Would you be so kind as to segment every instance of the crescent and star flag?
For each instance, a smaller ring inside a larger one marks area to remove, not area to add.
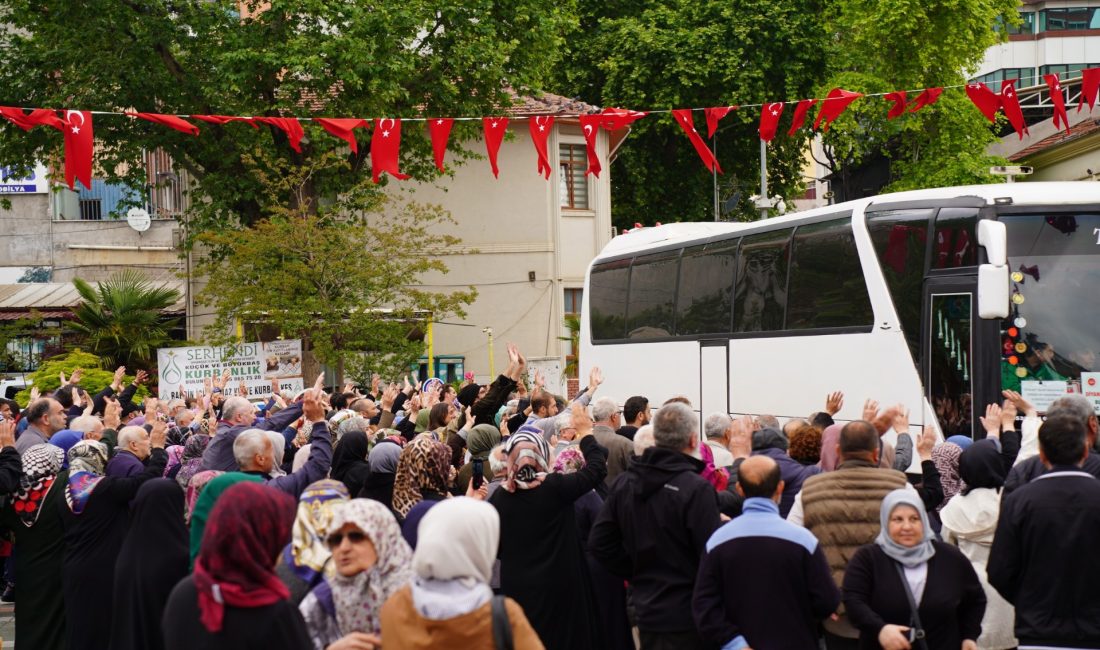
[[[596,137],[598,129],[604,118],[598,114],[587,114],[578,116],[585,137],[588,162],[588,167],[585,174],[593,174],[598,177],[602,167],[597,155],[596,148]]]
[[[259,128],[251,117],[215,115],[209,115],[193,114],[188,117],[213,124],[222,125],[232,122],[244,122],[250,125],[254,128]]]
[[[407,180],[409,176],[399,171],[399,164],[401,129],[401,120],[392,118],[380,118],[375,120],[375,127],[371,142],[371,151],[372,179],[374,183],[379,183],[381,173],[385,172],[400,180]]]
[[[996,115],[1001,106],[1001,97],[994,93],[984,83],[967,84],[966,88],[966,92],[968,96],[974,104],[990,122],[995,121]]]
[[[508,126],[509,119],[506,117],[484,117],[483,122],[487,151],[494,177],[498,177],[499,173],[497,161],[497,155]]]
[[[816,104],[817,99],[806,99],[800,101],[797,105],[793,118],[791,127],[788,131],[788,136],[792,136],[796,131],[802,127],[806,116],[810,108]]]
[[[761,116],[759,128],[760,139],[766,142],[770,142],[775,137],[780,117],[784,109],[784,102],[775,102],[773,103],[765,103],[761,108]]]
[[[192,124],[174,115],[170,115],[151,113],[132,113],[128,112],[126,115],[139,118],[171,128],[195,136],[199,135],[199,128]]]
[[[435,164],[437,168],[441,173],[445,171],[443,164],[450,133],[452,129],[454,121],[452,118],[432,118],[428,120],[429,132],[433,150]]]
[[[1081,98],[1077,109],[1078,113],[1085,106],[1086,102],[1091,113],[1097,98],[1097,93],[1100,88],[1100,68],[1091,68],[1082,70],[1081,93]]]
[[[0,114],[17,126],[25,131],[29,131],[36,126],[50,126],[59,130],[63,130],[64,126],[63,122],[57,115],[57,111],[46,109],[34,109],[28,114],[24,113],[22,109],[13,107],[0,107]]]
[[[552,129],[554,121],[554,116],[532,116],[529,120],[529,129],[534,147],[538,156],[538,173],[543,176],[548,180],[552,172],[552,168],[549,162],[547,147],[547,141]]]
[[[902,115],[906,112],[907,104],[907,91],[895,91],[884,95],[884,99],[894,102],[893,106],[889,110],[887,116],[888,120],[893,120]]]
[[[65,176],[66,182],[71,190],[75,190],[74,183],[77,179],[89,190],[92,186],[93,136],[92,113],[87,111],[66,110],[65,114],[64,127],[64,154]]]
[[[1028,134],[1028,130],[1022,112],[1014,86],[1016,79],[1007,79],[1002,82],[1001,91],[1001,102],[1006,116],[1018,135],[1019,139],[1023,139],[1024,135]]]
[[[687,135],[707,169],[712,172],[716,170],[719,173],[723,173],[716,159],[711,151],[704,142],[695,128],[691,109],[677,109],[671,111],[677,122]]]
[[[1064,93],[1057,74],[1048,74],[1043,77],[1049,89],[1052,102],[1054,106],[1053,121],[1056,129],[1063,128],[1068,132],[1070,131],[1070,126],[1068,122],[1068,116],[1065,107],[1065,102]]]
[[[913,102],[909,110],[910,113],[914,113],[926,106],[934,104],[939,98],[943,91],[942,87],[924,89]]]
[[[848,91],[841,88],[834,88],[828,94],[821,108],[818,112],[817,118],[814,124],[814,130],[818,129],[824,120],[824,131],[828,131],[832,122],[840,116],[853,101],[863,96],[862,94]]]
[[[358,154],[357,142],[354,133],[354,129],[359,128],[369,128],[368,120],[355,118],[315,118],[315,122],[322,126],[325,131],[334,136],[347,142],[353,154]]]
[[[719,121],[738,108],[738,106],[735,105],[731,106],[706,108],[705,113],[708,131],[708,138],[713,138],[718,126]]]

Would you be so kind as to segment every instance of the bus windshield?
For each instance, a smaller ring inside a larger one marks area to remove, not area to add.
[[[1008,237],[1008,258],[1011,275],[1011,313],[1001,326],[1002,388],[1012,390],[1034,388],[1039,382],[1068,381],[1071,392],[1080,392],[1081,373],[1100,372],[1100,302],[1097,298],[1100,283],[1100,213],[1056,212],[1052,210],[1026,214],[1003,214],[998,218],[1006,224]]]

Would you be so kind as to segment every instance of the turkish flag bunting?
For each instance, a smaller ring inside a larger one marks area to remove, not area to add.
[[[784,109],[784,102],[775,102],[773,103],[765,103],[761,109],[761,116],[759,128],[760,139],[766,142],[773,140],[776,134],[779,119]]]
[[[22,109],[11,107],[0,107],[0,114],[23,130],[28,131],[35,127],[40,125],[51,126],[59,130],[63,130],[64,126],[63,122],[57,115],[57,111],[46,109],[34,109],[28,114],[24,113]]]
[[[401,129],[401,120],[392,118],[381,118],[374,121],[375,127],[371,142],[371,149],[372,181],[379,184],[381,172],[386,172],[400,180],[407,180],[409,176],[399,171],[399,164]]]
[[[483,120],[486,146],[494,177],[498,177],[498,172],[497,155],[504,136],[506,132],[509,119],[506,117],[485,117]]]
[[[907,100],[907,91],[895,91],[884,95],[884,99],[895,103],[889,110],[887,116],[890,121],[902,115],[906,112]]]
[[[841,88],[834,88],[828,94],[823,103],[822,107],[818,112],[817,118],[814,124],[814,130],[818,129],[824,120],[824,131],[828,131],[831,123],[840,116],[849,105],[857,99],[863,96],[862,94],[848,91]]]
[[[283,131],[287,134],[289,146],[296,152],[301,153],[300,143],[304,136],[304,130],[297,118],[271,117],[253,117],[255,121],[271,125]]]
[[[1100,68],[1090,68],[1082,70],[1081,97],[1078,109],[1078,113],[1087,102],[1090,112],[1092,111],[1097,98],[1097,93],[1100,88]]]
[[[942,87],[926,88],[918,95],[909,108],[910,113],[916,112],[922,108],[936,103],[943,91]]]
[[[552,171],[548,156],[547,147],[547,141],[552,129],[554,118],[553,116],[532,116],[529,120],[529,128],[531,137],[538,156],[538,172],[548,180]]]
[[[1070,130],[1065,104],[1064,92],[1060,84],[1059,76],[1055,74],[1044,75],[1044,80],[1048,86],[1051,98],[1054,108],[1053,121],[1056,129],[1064,127],[1068,133]]]
[[[672,113],[677,122],[687,135],[707,169],[712,172],[716,170],[719,173],[723,173],[716,159],[711,151],[704,142],[694,126],[693,115],[692,109],[675,109]]]
[[[796,107],[795,113],[793,117],[792,124],[788,132],[788,136],[792,136],[796,131],[802,127],[807,113],[816,103],[818,99],[806,99],[800,101]]]
[[[223,125],[232,122],[244,122],[249,124],[254,128],[259,128],[251,117],[230,116],[218,115],[204,115],[194,114],[189,116],[193,119],[219,125]]]
[[[335,137],[343,140],[347,142],[353,154],[358,154],[357,141],[354,134],[354,129],[359,128],[369,128],[369,123],[366,119],[356,118],[315,118],[315,122],[319,124],[324,130]]]
[[[708,138],[713,138],[718,126],[719,121],[738,108],[735,104],[734,106],[705,108],[705,112],[708,130]]]
[[[598,125],[608,131],[615,131],[624,128],[639,119],[646,116],[647,112],[636,111],[625,109],[624,108],[606,108],[598,114],[601,118]]]
[[[578,117],[585,137],[588,163],[586,174],[593,174],[598,177],[602,167],[597,155],[596,146],[596,137],[598,129],[604,118],[600,114],[592,115],[578,115]]]
[[[128,112],[126,115],[136,117],[168,127],[195,136],[199,135],[199,128],[196,126],[174,115],[170,115],[150,113],[132,113]]]
[[[983,83],[975,83],[966,85],[966,92],[968,96],[975,105],[991,122],[995,120],[996,114],[1001,106],[1001,97],[994,93]]]
[[[74,183],[78,179],[89,190],[92,186],[93,136],[92,113],[87,111],[67,110],[65,114],[64,127],[64,161],[66,182],[71,190],[75,190]]]
[[[435,165],[441,173],[445,171],[443,164],[450,133],[453,127],[454,119],[450,118],[432,118],[428,120],[429,132],[433,149]]]
[[[1029,133],[1022,112],[1014,86],[1016,79],[1007,79],[1002,82],[1001,93],[1001,102],[1006,116],[1018,134],[1019,139],[1023,139],[1024,135]]]

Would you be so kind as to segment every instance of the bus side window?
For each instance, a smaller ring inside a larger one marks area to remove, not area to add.
[[[784,329],[785,312],[787,304],[787,281],[790,246],[791,229],[785,229],[744,237],[738,261],[734,312],[735,332],[777,331]]]
[[[717,242],[685,249],[681,261],[676,309],[676,335],[689,336],[707,334],[726,334],[730,333],[732,300],[738,244],[739,240]]]
[[[629,339],[663,338],[671,336],[674,330],[674,313],[680,250],[636,258],[631,268],[626,334]]]
[[[623,339],[625,334],[628,285],[630,277],[630,259],[624,259],[594,267],[591,272],[590,283],[590,296],[589,300],[591,336],[593,341]]]
[[[896,311],[915,364],[919,364],[920,354],[922,294],[925,271],[925,260],[928,225],[933,212],[930,208],[881,212],[868,215],[868,229]]]
[[[850,216],[827,222],[798,227],[795,232],[789,286],[789,300],[785,327],[789,330],[836,327],[873,326],[873,313],[851,227]]]
[[[930,268],[941,269],[975,266],[977,262],[977,247],[976,226],[978,215],[978,208],[942,208],[937,215],[935,235]]]

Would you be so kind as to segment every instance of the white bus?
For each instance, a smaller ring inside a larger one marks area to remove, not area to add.
[[[678,223],[643,229],[613,238],[590,265],[583,295],[580,360],[582,378],[593,365],[603,367],[606,382],[601,392],[621,400],[643,394],[655,406],[676,395],[687,396],[701,415],[717,412],[803,418],[824,408],[827,393],[839,390],[847,397],[836,421],[859,419],[866,398],[909,407],[913,429],[932,423],[942,435],[984,436],[979,419],[988,403],[999,401],[1002,388],[1021,390],[1041,407],[1065,390],[1098,391],[1100,340],[1100,183],[1074,182],[1002,184],[925,190],[883,195],[752,223]]]

